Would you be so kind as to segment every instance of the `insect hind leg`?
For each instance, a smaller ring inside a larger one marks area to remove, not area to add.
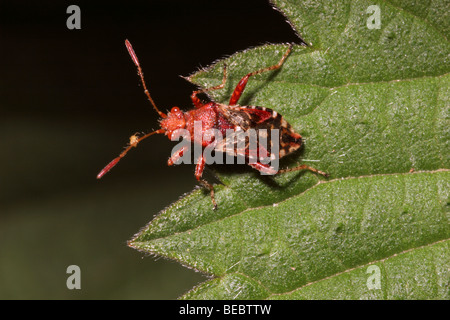
[[[289,172],[304,170],[307,170],[321,175],[325,177],[329,177],[329,174],[304,164],[293,168],[283,169],[278,171],[277,174]]]
[[[249,163],[250,166],[262,173],[268,175],[273,175],[278,173],[274,168],[267,164],[263,164],[259,162],[255,162],[257,163]]]
[[[329,177],[330,176],[326,173],[304,164],[293,168],[284,169],[276,171],[274,168],[267,164],[263,164],[259,162],[255,162],[257,163],[249,163],[250,166],[262,173],[268,175],[272,175],[284,173],[289,172],[304,170],[308,170],[315,173],[319,174],[325,177]]]

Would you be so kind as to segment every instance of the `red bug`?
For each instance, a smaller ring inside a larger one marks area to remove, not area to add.
[[[177,129],[184,129],[189,130],[192,143],[201,143],[204,148],[214,142],[214,136],[200,141],[194,141],[194,121],[202,121],[202,130],[217,129],[224,135],[227,129],[246,131],[250,129],[279,129],[279,159],[299,149],[302,144],[302,138],[300,134],[296,133],[288,122],[277,112],[268,108],[255,106],[239,106],[237,103],[247,84],[250,77],[267,71],[279,69],[291,52],[292,44],[288,49],[277,64],[246,74],[239,82],[233,92],[228,105],[223,104],[212,101],[204,103],[198,98],[198,94],[213,90],[223,89],[227,76],[225,65],[223,79],[221,85],[195,91],[190,95],[195,108],[185,112],[174,106],[168,114],[161,112],[157,107],[150,95],[145,83],[143,73],[137,57],[129,41],[125,40],[125,44],[130,55],[137,68],[145,93],[156,111],[161,117],[160,123],[161,129],[152,132],[140,137],[137,133],[130,137],[130,142],[124,151],[101,170],[97,176],[98,180],[114,167],[126,154],[131,148],[136,147],[139,142],[154,134],[165,134],[170,138]],[[252,163],[247,161],[250,166],[263,173],[274,174],[300,170],[309,170],[327,177],[326,173],[303,164],[296,167],[282,170],[275,170],[268,164],[264,164],[259,161]],[[209,189],[213,205],[217,208],[214,196],[214,187],[202,178],[203,171],[205,166],[205,158],[202,154],[197,160],[195,171],[195,177],[203,186]],[[168,166],[172,165],[183,156],[188,147],[184,146],[176,151],[168,160]],[[246,148],[243,155],[249,160],[249,152]],[[224,143],[217,147],[219,151],[223,151]]]

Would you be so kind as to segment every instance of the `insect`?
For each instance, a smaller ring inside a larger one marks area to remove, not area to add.
[[[266,129],[279,129],[279,159],[299,149],[302,144],[302,138],[300,134],[296,133],[290,124],[277,112],[268,108],[255,106],[241,106],[237,104],[245,88],[250,77],[265,72],[281,68],[281,67],[293,48],[291,44],[277,64],[247,74],[239,81],[232,94],[228,105],[212,101],[203,103],[197,95],[210,91],[222,89],[225,85],[227,77],[226,64],[224,67],[222,84],[216,86],[195,91],[190,96],[195,109],[184,112],[174,106],[167,115],[159,110],[153,100],[147,88],[139,61],[129,41],[125,40],[125,45],[136,67],[146,95],[153,107],[161,118],[160,123],[160,129],[141,136],[137,133],[130,137],[130,142],[122,153],[103,168],[97,176],[98,180],[109,171],[134,147],[143,140],[155,134],[164,134],[170,138],[177,129],[184,129],[189,130],[192,143],[200,143],[203,148],[215,143],[215,136],[197,141],[193,133],[195,121],[201,121],[202,130],[216,129],[224,135],[227,130],[241,131],[245,132],[251,129],[257,130]],[[308,170],[327,177],[326,173],[304,164],[291,168],[280,170],[276,170],[269,165],[258,161],[247,161],[250,166],[262,173],[271,175],[300,170]],[[214,189],[212,185],[202,178],[205,165],[205,155],[200,155],[197,160],[195,171],[195,177],[204,187],[210,191],[211,199],[215,210],[217,206],[214,196]],[[173,153],[168,160],[168,166],[175,164],[183,155],[187,151],[189,146],[183,146]],[[246,147],[241,152],[246,159],[250,158],[249,151]],[[222,142],[216,145],[217,151],[226,151]]]

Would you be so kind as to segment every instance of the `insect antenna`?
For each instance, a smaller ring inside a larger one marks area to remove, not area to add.
[[[162,112],[158,109],[149,92],[145,84],[143,72],[137,57],[131,44],[128,40],[125,40],[125,44],[130,55],[132,59],[138,70],[138,74],[140,77],[144,90],[144,92],[147,96],[150,102],[153,106],[156,111],[159,115],[160,117],[165,118],[168,116]]]
[[[130,141],[128,145],[123,152],[109,163],[101,170],[97,176],[97,180],[101,178],[113,168],[133,147],[137,147],[138,143],[147,138],[155,134],[160,134],[165,133],[165,129],[160,129],[158,130],[157,130],[140,137],[139,138],[137,134],[135,134],[130,137]]]

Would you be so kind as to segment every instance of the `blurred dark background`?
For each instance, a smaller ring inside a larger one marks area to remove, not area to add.
[[[192,166],[167,167],[166,162],[175,143],[162,136],[157,136],[146,141],[99,182],[95,177],[99,170],[119,153],[128,141],[128,137],[138,131],[149,131],[158,127],[157,116],[146,99],[124,44],[126,38],[131,41],[143,67],[148,85],[154,99],[164,112],[175,104],[185,110],[192,108],[189,96],[195,87],[182,78],[222,57],[244,49],[266,43],[300,42],[280,12],[274,11],[267,0],[115,1],[2,1],[0,6],[0,299],[175,299],[207,277],[174,262],[147,256],[126,246],[126,242],[160,211],[195,186]],[[66,286],[66,268],[73,263],[81,268],[81,290],[68,290]],[[67,30],[67,6],[77,4],[81,10],[81,30]]]

